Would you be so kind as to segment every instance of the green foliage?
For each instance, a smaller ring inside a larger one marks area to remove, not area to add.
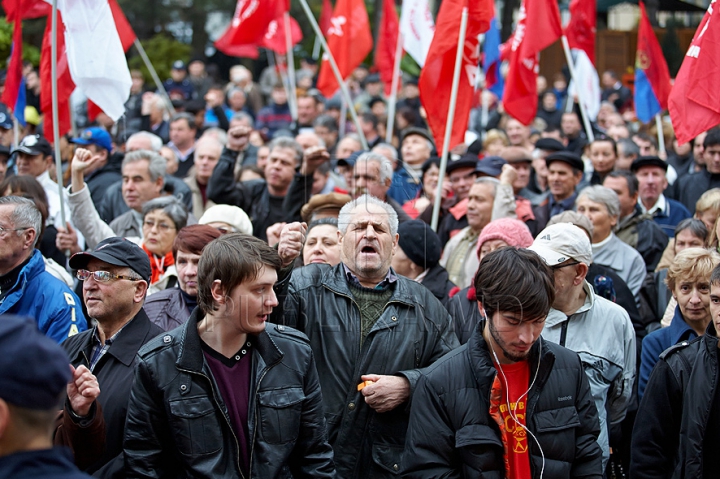
[[[666,32],[661,42],[661,49],[666,59],[671,77],[675,77],[683,61],[684,53],[681,49],[675,26],[676,22],[671,18],[667,23],[666,28]]]
[[[191,46],[180,42],[172,38],[169,34],[163,33],[159,33],[147,40],[141,42],[147,54],[150,61],[155,68],[161,81],[169,77],[172,63],[177,60],[189,61],[192,49]],[[151,77],[140,56],[137,54],[129,60],[128,64],[131,69],[138,69],[142,71],[146,81],[150,81]]]
[[[13,29],[13,25],[8,23],[4,17],[0,17],[0,67],[6,68],[11,52]],[[23,42],[23,59],[30,61],[36,66],[39,65],[40,57],[40,51],[38,47]]]

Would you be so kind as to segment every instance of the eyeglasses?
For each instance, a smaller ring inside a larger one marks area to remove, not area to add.
[[[552,266],[551,267],[552,270],[558,270],[566,267],[573,266],[580,264],[579,260],[575,262]]]
[[[12,228],[7,228],[0,226],[0,235],[3,235],[12,231],[21,231],[26,230],[31,228],[32,227]]]
[[[144,221],[144,226],[150,229],[151,229],[156,226],[157,226],[158,230],[165,232],[175,228],[175,226],[166,223],[160,222],[161,223],[157,223],[150,221]]]
[[[120,275],[114,274],[107,271],[90,271],[83,269],[81,269],[76,271],[76,276],[78,279],[83,281],[88,279],[92,276],[95,281],[105,283],[115,279],[124,279],[132,281],[140,281],[141,279],[130,276]]]

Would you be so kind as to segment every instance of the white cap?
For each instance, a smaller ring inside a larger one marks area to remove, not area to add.
[[[592,262],[592,246],[586,233],[580,228],[570,223],[557,223],[546,228],[537,236],[532,245],[528,248],[541,256],[550,267],[561,264],[571,259],[581,262],[589,266]]]
[[[236,206],[222,204],[213,206],[207,209],[200,219],[198,224],[220,223],[224,223],[232,227],[238,232],[252,235],[253,231],[253,227],[251,221],[246,213],[240,208]]]

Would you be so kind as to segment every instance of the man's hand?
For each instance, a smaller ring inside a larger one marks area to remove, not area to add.
[[[96,400],[100,393],[100,389],[96,378],[87,367],[81,365],[77,369],[70,365],[72,373],[72,378],[67,387],[67,393],[72,411],[77,415],[83,417],[88,415],[93,402]]]
[[[56,240],[56,247],[62,251],[70,251],[71,255],[82,251],[79,245],[77,233],[69,222],[67,224],[67,229],[60,226],[56,226],[57,231]]]
[[[218,91],[214,90],[208,92],[205,96],[205,100],[207,104],[210,108],[214,108],[222,106],[223,102],[223,97]]]
[[[93,156],[91,151],[83,148],[77,148],[71,162],[71,192],[76,193],[84,188],[84,179],[85,171],[97,163],[101,159],[100,155]]]
[[[318,167],[323,163],[330,160],[330,156],[325,147],[321,146],[313,146],[305,150],[301,167],[300,172],[301,175],[308,175],[313,174]]]
[[[143,94],[142,97],[141,111],[141,115],[144,116],[150,115],[153,104],[156,98],[156,94],[148,91]]]
[[[252,131],[252,129],[247,126],[243,125],[239,125],[229,129],[228,134],[227,148],[233,151],[239,152],[245,149],[249,141],[249,136]]]
[[[274,224],[270,226],[266,229],[267,243],[268,241],[269,246],[273,247],[278,244],[280,240],[280,236],[283,228],[286,224],[285,222],[280,222]]]
[[[283,267],[287,267],[301,254],[307,231],[307,223],[294,222],[286,225],[282,228],[278,246],[278,251],[283,263]]]
[[[391,411],[408,399],[410,394],[410,385],[408,380],[402,376],[393,376],[369,374],[361,376],[361,381],[373,381],[373,383],[364,387],[361,391],[367,404],[379,413],[383,413]]]
[[[502,168],[502,172],[499,179],[501,184],[512,186],[517,179],[517,171],[514,167],[509,164],[505,164]]]

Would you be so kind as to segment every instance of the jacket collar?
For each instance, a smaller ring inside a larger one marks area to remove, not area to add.
[[[198,330],[198,324],[204,317],[204,315],[199,307],[196,307],[183,327],[180,342],[180,348],[176,364],[178,368],[199,373],[202,372],[205,363],[201,345],[201,341]],[[283,353],[272,339],[267,332],[267,328],[272,326],[266,326],[266,330],[255,336],[255,340],[256,350],[265,364],[270,365],[275,363],[282,359]]]
[[[676,344],[685,339],[691,339],[697,337],[697,335],[693,329],[688,325],[682,316],[679,306],[676,306],[674,315],[670,324],[668,330],[672,344]]]
[[[584,303],[573,313],[569,317],[591,310],[596,300],[596,296],[590,284],[585,279],[583,286],[583,291],[587,294]],[[569,318],[562,312],[554,308],[551,308],[546,319],[546,327],[552,327],[563,322]]]
[[[123,364],[128,367],[133,363],[138,351],[143,346],[152,324],[142,307],[132,320],[127,324],[123,328],[112,343],[106,354],[110,354]]]
[[[352,297],[352,293],[348,286],[348,281],[345,274],[345,265],[340,263],[332,268],[323,270],[321,283],[336,293],[350,297]],[[417,300],[410,290],[405,281],[399,278],[394,284],[394,289],[389,301],[396,301],[404,303],[413,308]]]

